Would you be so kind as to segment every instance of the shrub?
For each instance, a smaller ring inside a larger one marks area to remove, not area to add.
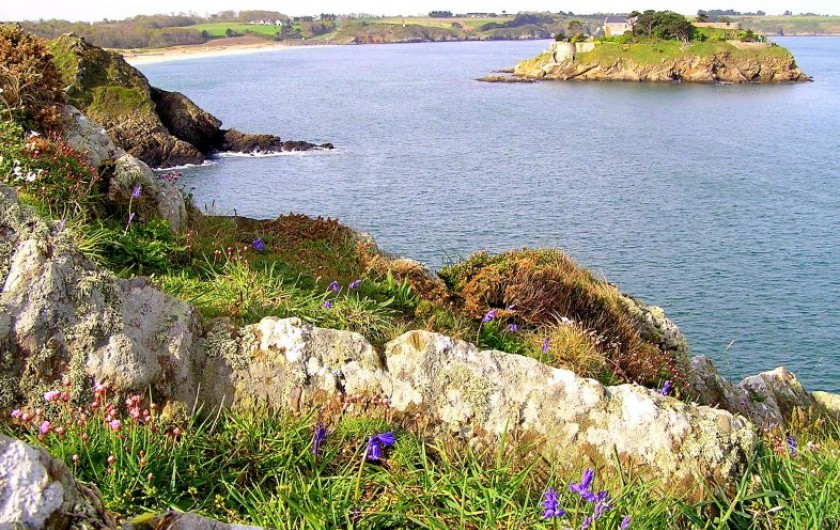
[[[43,132],[59,131],[61,122],[59,107],[65,100],[62,81],[43,40],[22,30],[20,26],[15,24],[1,24],[0,29],[0,92],[5,108],[0,108],[0,112],[8,114],[11,119],[27,122]]]
[[[484,252],[476,253],[463,262],[442,269],[439,273],[465,312],[474,319],[483,319],[492,308],[496,310],[495,319],[514,321],[533,330],[542,329],[541,335],[556,333],[571,334],[570,330],[556,331],[557,322],[573,321],[577,331],[584,331],[597,339],[590,342],[603,358],[611,373],[622,381],[658,386],[663,379],[682,380],[673,356],[643,339],[642,334],[645,325],[630,314],[618,289],[595,277],[560,250],[525,250],[492,256]],[[587,374],[592,363],[588,362],[573,368]],[[570,367],[558,353],[555,364]]]

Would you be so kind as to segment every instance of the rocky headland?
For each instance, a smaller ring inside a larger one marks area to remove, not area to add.
[[[333,148],[331,144],[316,145],[306,141],[284,140],[274,135],[242,133],[234,129],[221,129],[222,122],[211,114],[201,109],[183,94],[163,90],[150,86],[145,76],[125,61],[121,55],[99,48],[72,34],[67,34],[51,42],[50,51],[66,85],[69,102],[104,127],[117,146],[154,168],[163,168],[201,163],[207,158],[221,152],[254,153],[268,153]]]
[[[515,66],[513,74],[509,76],[490,75],[480,80],[490,82],[544,80],[722,83],[734,84],[755,83],[785,83],[810,81],[809,77],[798,68],[792,54],[783,47],[767,43],[748,43],[736,41],[686,44],[664,41],[657,43],[641,43],[589,42],[574,44],[563,42],[552,43],[550,49],[533,58],[522,61]]]

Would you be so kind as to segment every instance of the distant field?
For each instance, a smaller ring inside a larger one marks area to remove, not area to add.
[[[279,31],[279,27],[275,26],[255,25],[239,23],[223,23],[211,23],[188,26],[187,29],[193,29],[199,31],[206,31],[212,37],[225,37],[227,29],[230,29],[238,34],[252,33],[269,36],[273,36]]]
[[[765,16],[761,17],[732,17],[733,21],[740,22],[744,28],[769,34],[776,34],[780,28],[785,35],[832,34],[840,34],[840,16]]]
[[[473,18],[469,17],[453,18],[410,17],[394,17],[371,19],[366,21],[371,24],[379,23],[392,24],[402,24],[404,20],[406,24],[420,25],[424,26],[442,28],[446,29],[451,28],[453,23],[458,23],[467,29],[471,28],[477,30],[482,26],[489,23],[503,23],[512,20],[513,15],[490,18]]]

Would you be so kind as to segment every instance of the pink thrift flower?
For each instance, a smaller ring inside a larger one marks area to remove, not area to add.
[[[55,400],[59,397],[60,393],[60,392],[56,390],[52,390],[47,392],[43,395],[45,402],[49,403]]]
[[[16,409],[11,412],[11,417],[14,419],[20,419],[23,415],[22,411],[20,409]]]
[[[112,419],[108,424],[112,431],[119,431],[121,427],[121,421],[117,419]]]
[[[39,432],[44,435],[50,432],[51,426],[49,421],[45,421],[40,425]]]

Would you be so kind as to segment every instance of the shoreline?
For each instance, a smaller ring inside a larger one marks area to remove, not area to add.
[[[261,39],[236,37],[232,39],[221,39],[202,44],[173,46],[167,48],[139,49],[115,49],[111,50],[121,54],[128,63],[135,66],[139,65],[191,59],[210,58],[258,53],[281,50],[292,50],[317,47],[334,46],[341,46],[342,44],[311,42],[304,44],[287,44],[279,42],[265,41]],[[772,35],[767,37],[840,37],[840,34],[792,34],[781,36]],[[374,44],[405,44],[404,43],[376,43]],[[471,42],[468,40],[452,42]]]
[[[245,55],[284,50],[293,50],[314,47],[310,45],[296,45],[262,41],[264,42],[257,42],[222,44],[209,43],[196,45],[175,46],[167,48],[145,49],[113,49],[118,53],[132,66],[192,59],[212,58],[239,55]],[[330,45],[317,45],[321,47]]]

